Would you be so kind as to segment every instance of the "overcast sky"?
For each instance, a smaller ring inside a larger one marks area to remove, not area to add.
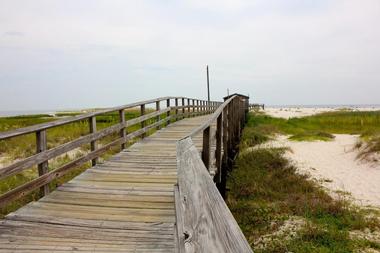
[[[219,100],[228,91],[249,94],[252,101],[272,104],[380,104],[380,0],[374,0],[215,0],[164,0],[141,0],[135,1],[119,0],[0,0],[0,110],[58,109],[113,106],[160,96],[173,95],[206,98],[205,64],[210,65],[212,99]]]

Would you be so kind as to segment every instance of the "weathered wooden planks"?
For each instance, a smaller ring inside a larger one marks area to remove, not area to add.
[[[176,155],[176,142],[205,120],[208,116],[181,120],[174,123],[126,149],[102,164],[98,164],[38,201],[29,204],[15,212],[8,215],[0,224],[0,252],[69,252],[73,251],[88,252],[175,252],[174,234],[175,214],[173,185],[177,182]],[[198,146],[202,146],[202,138],[196,137]]]
[[[231,165],[232,156],[236,150],[235,145],[238,143],[245,120],[245,116],[248,97],[237,94],[225,98],[225,102],[207,119],[179,141],[177,147],[177,158],[178,186],[175,187],[176,219],[177,251],[182,252],[252,252],[248,243],[225,203],[221,195],[225,196],[226,167]],[[215,104],[211,103],[207,107],[207,111],[215,109]],[[199,146],[199,137],[202,133],[202,141],[201,150]],[[216,127],[215,135],[210,132]],[[213,180],[217,183],[217,188],[214,184]]]
[[[181,219],[176,218],[179,226],[178,231],[183,231],[179,239],[180,243],[184,244],[183,252],[252,252],[250,247],[239,227],[214,184],[197,150],[189,137],[183,140],[178,143],[178,182],[179,192],[177,201],[181,202],[177,209],[181,209],[177,212],[182,212]]]

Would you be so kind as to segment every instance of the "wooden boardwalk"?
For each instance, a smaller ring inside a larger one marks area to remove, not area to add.
[[[173,187],[177,181],[176,146],[177,141],[187,135],[195,128],[207,120],[209,116],[202,116],[181,120],[169,125],[112,157],[108,161],[91,168],[38,201],[30,203],[17,211],[8,215],[5,219],[0,222],[0,252],[65,252],[69,251],[90,252],[174,252],[177,246],[175,236],[175,224],[176,220]],[[199,151],[202,149],[202,136],[195,136],[193,140]]]

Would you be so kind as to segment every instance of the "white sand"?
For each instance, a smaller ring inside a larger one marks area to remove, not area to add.
[[[286,118],[286,119],[296,117],[303,117],[325,112],[338,111],[342,110],[344,108],[334,108],[330,107],[322,108],[314,107],[316,108],[302,107],[286,107],[278,108],[272,107],[269,107],[265,108],[265,113],[271,116],[275,117]],[[350,110],[355,111],[375,111],[380,110],[380,107],[361,107],[359,108],[350,108]]]
[[[293,152],[287,152],[287,156],[297,165],[301,173],[306,173],[317,179],[322,181],[324,186],[334,191],[343,191],[351,193],[354,201],[362,205],[370,205],[380,207],[380,164],[375,164],[357,160],[356,158],[358,151],[352,148],[358,140],[358,136],[350,135],[336,135],[335,141],[326,142],[321,141],[309,142],[298,142],[288,140],[286,136],[279,136],[277,140],[265,144],[265,146],[282,147],[290,147]]]

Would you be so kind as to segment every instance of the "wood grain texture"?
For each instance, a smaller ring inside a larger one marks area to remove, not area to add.
[[[37,153],[39,153],[43,152],[47,150],[47,141],[46,130],[44,130],[36,132],[36,142]],[[42,161],[42,162],[38,164],[38,175],[41,176],[47,173],[48,173],[48,162],[46,161]],[[49,194],[50,190],[48,185],[42,185],[40,189],[40,191],[42,194],[44,196],[48,194]]]
[[[175,209],[173,185],[177,183],[176,156],[176,144],[179,139],[186,135],[196,126],[206,120],[208,116],[181,120],[166,127],[138,142],[104,162],[86,171],[37,202],[33,202],[15,212],[8,215],[4,220],[0,221],[0,252],[70,252],[74,251],[93,252],[175,252],[176,248],[175,239]],[[12,194],[24,194],[30,190],[47,183],[70,170],[74,167],[89,161],[112,146],[120,145],[129,139],[134,138],[157,126],[162,125],[171,120],[170,116],[118,139],[108,145],[100,147],[85,156],[53,171],[48,172]],[[119,131],[127,124],[121,124],[116,128],[112,128],[113,133]],[[201,138],[198,138],[198,146],[201,146]],[[134,123],[141,123],[139,119]],[[100,129],[96,134],[102,133]],[[170,108],[163,112],[169,112]],[[153,113],[152,117],[158,116]]]
[[[6,167],[0,169],[0,179],[13,175],[25,169],[27,169],[37,164],[41,163],[79,147],[90,142],[93,142],[118,131],[121,131],[125,128],[139,123],[148,119],[153,118],[159,114],[162,114],[169,111],[171,108],[166,108],[158,112],[154,112],[126,121],[87,135],[72,141],[51,149],[38,152],[37,154],[16,162]],[[125,136],[123,132],[123,137]]]
[[[219,193],[210,175],[221,169],[222,157],[227,151],[228,141],[235,143],[240,134],[245,119],[242,110],[247,103],[236,96],[232,96],[222,104],[218,102],[209,102],[181,97],[168,97],[127,105],[140,106],[141,116],[125,122],[124,106],[103,110],[105,112],[118,111],[120,119],[118,124],[97,131],[95,117],[101,113],[92,113],[76,117],[0,134],[0,140],[34,131],[43,131],[48,128],[85,119],[90,121],[90,134],[50,150],[44,149],[44,136],[38,138],[38,154],[0,170],[0,177],[12,175],[32,165],[46,163],[50,159],[86,143],[92,143],[91,152],[52,171],[44,171],[39,177],[0,196],[0,206],[50,182],[82,164],[95,159],[112,147],[119,145],[123,148],[126,142],[139,136],[146,137],[101,164],[93,162],[95,166],[63,185],[58,187],[56,191],[35,202],[30,203],[0,221],[0,252],[70,252],[74,251],[89,252],[252,252],[247,242]],[[97,140],[115,132],[119,134],[119,138],[98,148],[95,144]],[[145,104],[155,103],[156,111],[145,115]],[[125,131],[126,127],[140,123],[142,128],[131,133]],[[166,101],[167,108],[160,110],[160,101]],[[159,130],[151,136],[144,136],[152,129]],[[213,113],[214,114],[178,120],[186,117]],[[170,99],[175,99],[175,107],[170,106]],[[202,148],[204,158],[202,162],[201,155]],[[168,126],[172,119],[177,120]],[[175,116],[169,113],[175,110]],[[180,99],[182,106],[177,106]]]
[[[202,161],[202,160],[190,137],[182,140],[178,144],[178,173],[179,199],[175,201],[180,201],[183,212],[182,216],[183,222],[183,233],[180,240],[184,241],[185,252],[234,252],[238,253],[245,252],[252,252],[250,247],[239,227],[218,191],[214,183]]]

